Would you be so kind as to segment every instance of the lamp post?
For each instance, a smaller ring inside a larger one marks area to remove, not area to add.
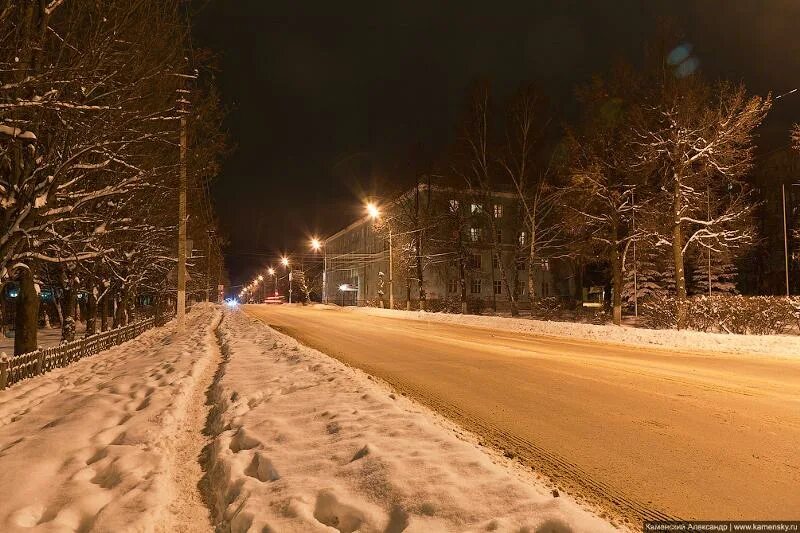
[[[392,229],[391,225],[388,225],[389,233],[388,237],[389,247],[389,256],[388,267],[389,281],[388,279],[389,287],[389,308],[394,309],[393,277],[393,259],[392,236]],[[379,219],[381,214],[379,209],[375,203],[368,202],[365,207],[369,216],[376,221]]]
[[[275,268],[269,267],[267,273],[273,277],[273,296],[277,296],[278,292],[277,291],[277,280]]]
[[[260,286],[261,284],[261,291],[260,289],[261,299],[262,301],[257,303],[263,303],[264,297],[264,288],[263,279],[264,279],[262,275],[259,275],[257,279]]]
[[[311,248],[317,252],[322,251],[323,255],[322,289],[322,303],[327,303],[327,252],[325,244],[325,241],[321,241],[316,237],[311,239]]]
[[[289,290],[288,291],[288,303],[292,304],[292,273],[289,267],[290,263],[289,258],[285,256],[281,258],[281,264],[287,269],[288,273]]]

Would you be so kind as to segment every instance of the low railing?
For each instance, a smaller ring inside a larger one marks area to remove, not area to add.
[[[88,356],[94,355],[102,351],[132,339],[154,326],[163,324],[168,317],[164,317],[160,320],[155,317],[150,317],[125,326],[103,332],[71,342],[0,360],[0,390],[28,378],[43,374],[57,368],[65,367],[73,362]]]

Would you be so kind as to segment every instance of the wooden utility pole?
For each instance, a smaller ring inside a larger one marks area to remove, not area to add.
[[[189,91],[183,88],[178,88],[177,108],[180,115],[180,148],[179,181],[178,230],[178,253],[177,276],[177,307],[176,312],[178,328],[181,332],[185,330],[186,286],[186,266],[187,252],[186,247],[187,225],[187,206],[186,202],[187,186],[187,175],[188,123],[187,119],[189,102],[187,98]],[[193,78],[195,76],[179,75],[183,78]]]
[[[178,255],[177,278],[177,311],[178,327],[181,332],[185,329],[186,282],[186,200],[187,178],[186,164],[187,148],[187,123],[186,116],[182,115],[180,119],[180,171],[179,194],[179,208]]]

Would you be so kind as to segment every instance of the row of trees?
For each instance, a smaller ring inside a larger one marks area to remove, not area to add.
[[[217,161],[224,150],[225,138],[220,129],[222,114],[207,56],[190,52],[187,24],[178,0],[110,0],[103,2],[24,2],[0,1],[0,276],[0,282],[17,281],[20,290],[16,300],[15,353],[35,350],[41,286],[47,287],[60,305],[63,339],[73,339],[77,294],[87,295],[87,335],[96,332],[95,317],[100,316],[103,329],[110,314],[115,324],[125,324],[142,294],[160,302],[174,282],[169,275],[175,268],[180,118],[184,115],[190,141],[188,161],[190,211],[189,234],[202,256],[191,261],[193,279],[204,289],[212,284],[209,274],[218,280],[222,268],[214,217],[206,195],[208,182],[217,172]]]
[[[470,229],[480,217],[498,274],[514,315],[518,314],[519,268],[503,259],[503,251],[514,248],[514,256],[526,262],[528,294],[533,307],[536,294],[532,267],[557,258],[570,258],[571,264],[602,263],[608,270],[612,288],[614,322],[620,324],[625,298],[644,298],[657,292],[671,292],[678,304],[678,327],[684,327],[688,298],[689,271],[694,269],[694,291],[734,291],[735,265],[758,241],[759,183],[753,176],[755,132],[771,108],[771,97],[748,94],[744,86],[724,81],[713,83],[670,62],[663,47],[650,53],[641,70],[621,63],[604,76],[598,76],[577,91],[580,115],[576,123],[563,127],[563,135],[553,135],[552,115],[536,85],[525,85],[514,96],[503,118],[494,116],[488,83],[477,82],[471,90],[455,147],[415,176],[418,187],[422,180],[429,191],[441,184],[484,206],[479,213],[437,206],[418,197],[399,203],[395,233],[407,235],[400,260],[418,286],[420,306],[425,307],[425,270],[443,262],[459,271],[462,309],[466,310]],[[491,210],[499,191],[513,191],[519,207],[511,229],[520,239],[497,238],[510,227]],[[800,126],[792,133],[795,146],[800,150]],[[636,288],[632,275],[634,260],[637,267]]]

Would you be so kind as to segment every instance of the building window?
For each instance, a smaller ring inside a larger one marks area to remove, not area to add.
[[[525,257],[518,257],[516,260],[516,267],[518,271],[524,271],[526,268],[526,261]]]
[[[481,268],[481,255],[479,254],[472,254],[469,256],[469,260],[468,265],[470,268],[480,270]]]
[[[519,233],[518,241],[521,247],[526,245],[526,233],[527,232],[523,231]]]
[[[478,242],[481,240],[482,234],[482,228],[478,228],[472,227],[474,228],[470,228],[470,238],[472,242]]]
[[[492,254],[492,265],[493,269],[498,269],[499,267],[499,263],[498,258],[496,254]]]
[[[517,295],[519,296],[524,295],[525,287],[525,282],[522,280],[517,280]]]
[[[542,269],[545,271],[549,271],[550,269],[549,260],[546,259],[542,261]]]
[[[498,280],[497,280],[493,282],[494,295],[498,295],[502,294],[502,281]]]
[[[459,208],[459,204],[458,200],[454,199],[450,199],[449,202],[450,210],[453,214],[457,212]]]
[[[483,213],[483,207],[481,204],[477,203],[473,203],[471,204],[471,208],[470,210],[472,214],[479,214]]]
[[[500,227],[497,227],[496,230],[495,235],[497,244],[498,243],[502,243],[502,231]]]
[[[471,293],[474,294],[480,294],[481,292],[481,280],[479,279],[475,279],[471,280]]]
[[[493,214],[495,219],[497,219],[502,218],[503,214],[503,206],[500,204],[494,204],[493,209]]]
[[[459,284],[460,286],[459,280],[455,279],[450,279],[448,285],[448,292],[451,293],[458,293],[459,291]]]

